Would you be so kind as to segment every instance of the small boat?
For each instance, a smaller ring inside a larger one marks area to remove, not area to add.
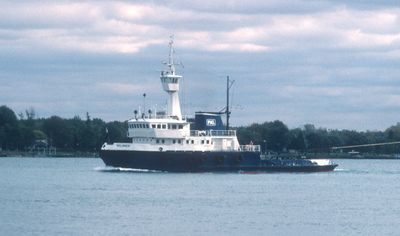
[[[227,104],[225,112],[196,112],[194,118],[187,118],[181,115],[179,96],[179,84],[183,77],[176,73],[174,58],[173,41],[169,42],[169,56],[166,70],[162,71],[160,78],[163,89],[168,95],[168,100],[166,112],[157,112],[151,109],[145,112],[135,111],[134,118],[128,120],[128,130],[127,135],[132,141],[128,143],[115,143],[107,142],[102,145],[100,152],[100,156],[106,165],[114,167],[174,172],[308,172],[331,171],[338,166],[329,160],[292,159],[273,159],[265,158],[261,151],[260,145],[239,145],[235,130],[229,128],[229,90],[231,83],[227,78]],[[224,114],[228,117],[225,126],[222,119]]]

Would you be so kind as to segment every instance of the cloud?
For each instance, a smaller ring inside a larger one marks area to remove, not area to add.
[[[395,112],[398,108],[400,91],[393,89],[399,86],[400,64],[400,8],[397,1],[318,1],[285,0],[261,1],[256,0],[242,1],[237,0],[219,1],[162,1],[25,1],[0,1],[0,85],[0,100],[21,110],[32,105],[46,114],[73,114],[87,111],[108,119],[124,119],[128,112],[141,103],[141,94],[147,92],[154,103],[163,104],[166,100],[159,83],[160,62],[167,57],[169,35],[175,34],[177,60],[184,62],[186,68],[179,68],[179,72],[184,74],[186,85],[181,97],[186,104],[193,104],[198,109],[206,105],[208,110],[217,108],[224,104],[224,77],[229,75],[236,80],[237,92],[235,106],[244,109],[234,115],[233,122],[244,124],[254,120],[285,119],[293,125],[312,122],[336,126],[364,128],[368,125],[381,128],[395,121]],[[377,113],[383,118],[367,120]],[[338,114],[344,115],[342,119],[332,119]],[[248,118],[249,112],[258,116]],[[364,119],[363,126],[356,119]]]
[[[121,83],[100,83],[96,85],[97,89],[108,92],[109,93],[119,93],[123,94],[130,93],[135,93],[143,91],[144,87],[140,85],[129,84]]]
[[[195,4],[191,8],[185,3],[183,9],[177,9],[179,4],[165,5],[142,3],[118,2],[86,2],[41,2],[37,3],[21,2],[2,4],[0,10],[0,25],[2,29],[0,36],[3,47],[8,43],[16,43],[21,49],[25,45],[33,45],[41,47],[53,47],[58,49],[90,51],[94,52],[135,53],[153,45],[161,45],[165,43],[165,36],[174,33],[185,47],[201,50],[214,51],[263,52],[270,50],[291,50],[318,46],[322,48],[342,47],[349,48],[369,48],[398,45],[399,41],[399,9],[365,10],[356,10],[340,6],[333,7],[329,10],[318,7],[317,11],[304,14],[300,11],[250,14],[245,10],[224,12],[204,11],[198,12],[200,6]],[[225,5],[232,9],[242,9],[244,5],[254,8],[260,3],[255,0],[245,4],[238,1],[228,1]],[[261,4],[260,8],[282,6],[289,9],[296,9],[292,6],[288,7],[289,3],[298,4],[302,1],[286,1],[282,3],[277,1]],[[206,10],[210,8],[215,8],[219,3],[209,2],[204,5]]]

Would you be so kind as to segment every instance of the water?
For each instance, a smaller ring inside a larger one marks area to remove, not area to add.
[[[285,173],[275,174],[215,174],[209,173],[191,174],[152,173],[124,170],[106,169],[100,159],[0,158],[0,235],[397,235],[400,230],[398,218],[400,214],[400,191],[398,187],[400,179],[400,160],[335,160],[340,165],[338,170],[330,173],[296,174]]]

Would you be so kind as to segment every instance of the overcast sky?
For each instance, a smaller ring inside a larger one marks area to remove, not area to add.
[[[298,127],[308,123],[332,129],[381,130],[400,121],[400,1],[333,1],[267,0],[137,1],[23,1],[0,1],[0,103],[9,106],[17,113],[33,107],[39,117],[59,116],[67,118],[75,116],[85,117],[85,113],[107,120],[125,120],[133,116],[133,111],[143,104],[143,93],[147,93],[146,106],[160,109],[166,105],[166,94],[162,90],[158,74],[163,68],[161,62],[167,59],[169,36],[173,34],[175,38],[176,59],[185,65],[176,69],[185,77],[181,86],[181,101],[184,114],[190,115],[195,111],[203,110],[209,111],[223,109],[225,101],[225,79],[228,74],[235,81],[232,91],[232,124],[236,126],[266,121],[281,120],[291,128]]]

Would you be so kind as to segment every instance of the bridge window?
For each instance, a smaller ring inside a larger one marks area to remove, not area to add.
[[[178,127],[179,129],[183,129],[183,125],[179,125]]]
[[[156,124],[153,124],[151,125],[154,130],[156,128]]]
[[[166,125],[164,124],[162,124],[162,129],[166,129]]]
[[[161,129],[161,124],[157,124],[157,129]]]
[[[177,129],[177,125],[173,124],[172,127],[172,129]]]
[[[146,128],[149,128],[149,124],[146,124]]]

